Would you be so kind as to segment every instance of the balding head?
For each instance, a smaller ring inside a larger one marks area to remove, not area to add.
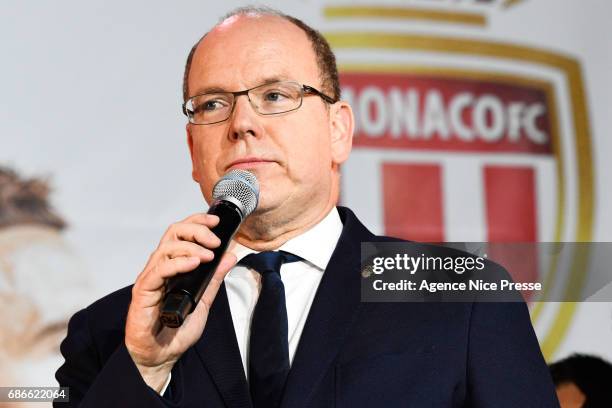
[[[192,48],[187,58],[183,79],[183,98],[185,102],[193,94],[189,88],[189,77],[194,54],[199,45],[206,37],[210,33],[222,27],[231,25],[240,17],[254,18],[271,17],[276,17],[291,23],[303,31],[310,43],[316,58],[320,77],[321,87],[324,92],[335,100],[339,100],[341,95],[339,80],[335,57],[326,39],[317,31],[299,19],[268,7],[256,7],[250,6],[235,9],[224,16],[217,25],[203,36]]]

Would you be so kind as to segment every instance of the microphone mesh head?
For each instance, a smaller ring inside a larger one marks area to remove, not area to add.
[[[248,171],[240,169],[236,169],[228,172],[216,183],[213,189],[213,200],[231,198],[231,201],[238,202],[242,206],[243,218],[247,216],[254,211],[258,204],[259,190],[259,184],[254,174]]]

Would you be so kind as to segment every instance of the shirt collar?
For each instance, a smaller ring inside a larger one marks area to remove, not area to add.
[[[317,267],[322,271],[326,269],[341,234],[343,226],[337,209],[335,206],[320,222],[305,232],[285,242],[278,250],[286,251],[298,256]],[[230,252],[234,253],[239,261],[248,254],[257,252],[235,241]]]

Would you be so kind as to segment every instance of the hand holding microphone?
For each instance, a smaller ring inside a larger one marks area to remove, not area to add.
[[[213,189],[213,201],[207,214],[197,214],[169,227],[144,269],[135,282],[127,318],[125,343],[129,353],[147,384],[158,391],[162,388],[173,366],[183,353],[201,337],[212,303],[225,276],[237,261],[231,253],[224,254],[230,241],[242,222],[257,207],[259,190],[258,183],[254,175],[246,170],[232,170],[220,179]]]

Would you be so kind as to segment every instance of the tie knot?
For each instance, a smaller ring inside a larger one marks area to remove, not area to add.
[[[295,262],[301,260],[300,257],[284,251],[265,251],[263,252],[250,254],[243,258],[238,264],[249,267],[257,271],[261,274],[272,272],[280,273],[280,269],[283,263]]]

